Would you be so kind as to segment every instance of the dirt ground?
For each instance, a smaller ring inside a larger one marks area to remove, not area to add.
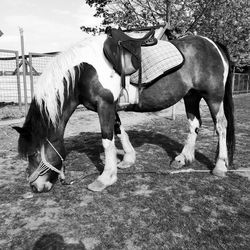
[[[191,173],[167,174],[172,160],[180,152],[187,135],[188,128],[182,102],[177,107],[176,121],[171,120],[171,109],[159,113],[143,114],[121,112],[120,116],[137,154],[136,164],[129,169],[119,171],[117,183],[100,193],[95,193],[87,190],[86,186],[97,177],[97,168],[103,165],[100,157],[103,153],[98,119],[95,113],[79,110],[73,114],[68,124],[65,135],[65,142],[68,154],[66,161],[66,174],[69,180],[76,181],[70,186],[63,186],[57,183],[50,193],[28,195],[30,190],[25,178],[26,162],[17,156],[17,133],[8,125],[1,123],[0,132],[0,249],[80,249],[95,250],[110,249],[114,250],[125,249],[131,250],[162,249],[249,249],[250,243],[250,183],[249,172],[240,174],[230,173],[224,178],[219,178],[208,173]],[[244,168],[249,170],[250,152],[250,95],[235,96],[236,140],[237,140],[234,165],[235,169]],[[213,165],[217,141],[211,118],[206,107],[201,105],[203,125],[197,141],[196,160],[189,168],[209,170]],[[121,149],[119,142],[116,146]]]

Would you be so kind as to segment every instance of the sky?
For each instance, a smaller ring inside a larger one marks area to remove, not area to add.
[[[80,28],[82,25],[89,26],[95,26],[101,23],[101,19],[93,17],[95,10],[90,8],[85,2],[84,0],[1,0],[0,5],[0,30],[4,33],[0,38],[0,49],[15,50],[21,51],[20,33],[19,28],[23,29],[25,55],[31,52],[41,53],[57,51],[61,51],[66,49],[77,42],[88,36],[87,34],[82,32]]]

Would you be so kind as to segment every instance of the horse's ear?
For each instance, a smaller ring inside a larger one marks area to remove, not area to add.
[[[30,135],[30,133],[27,129],[16,126],[13,126],[12,128],[17,131],[20,135],[27,137],[31,136]]]
[[[23,128],[16,126],[11,127],[18,132],[20,134],[24,133],[23,132]]]

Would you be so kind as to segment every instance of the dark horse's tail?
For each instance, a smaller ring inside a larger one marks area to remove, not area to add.
[[[224,100],[224,110],[227,121],[227,139],[226,137],[227,142],[227,146],[229,163],[230,167],[233,163],[233,157],[235,149],[235,136],[234,115],[234,106],[232,92],[232,67],[228,50],[227,51],[227,47],[220,43],[216,43],[221,49],[227,57],[229,64],[229,71],[225,87]]]

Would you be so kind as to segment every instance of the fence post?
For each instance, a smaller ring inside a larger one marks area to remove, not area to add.
[[[31,100],[33,99],[34,93],[34,85],[33,72],[32,55],[33,54],[29,53],[29,58],[30,72],[30,84],[31,96]]]
[[[23,79],[24,91],[24,95],[25,109],[25,113],[26,115],[28,110],[27,97],[27,91],[26,74],[26,64],[25,59],[24,44],[23,29],[19,27],[21,43],[22,58],[23,74]]]
[[[22,110],[22,106],[21,93],[21,89],[20,78],[19,63],[19,56],[18,52],[14,53],[16,54],[16,69],[17,83],[18,97],[18,101],[19,109]]]

